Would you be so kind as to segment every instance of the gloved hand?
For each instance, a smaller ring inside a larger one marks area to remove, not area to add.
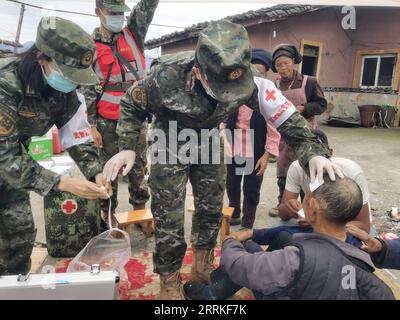
[[[135,152],[131,150],[124,150],[115,155],[108,161],[104,167],[103,171],[103,175],[106,181],[114,181],[118,175],[122,167],[126,166],[125,167],[122,172],[123,176],[127,175],[132,168],[135,162]]]
[[[324,171],[328,173],[329,177],[332,181],[335,181],[335,174],[339,176],[340,178],[344,178],[344,175],[340,167],[328,159],[322,156],[314,156],[309,162],[309,166],[311,182],[311,185],[318,183],[319,186],[323,184],[323,177]]]
[[[110,198],[111,197],[113,193],[111,182],[106,181],[106,180],[104,177],[103,173],[98,173],[95,178],[95,182],[101,189],[106,190],[106,191]]]

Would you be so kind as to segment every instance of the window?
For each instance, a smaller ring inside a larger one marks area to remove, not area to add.
[[[318,61],[319,53],[319,47],[307,45],[305,45],[304,48],[303,60],[302,73],[303,75],[316,76],[317,74]]]
[[[299,70],[303,75],[307,75],[317,77],[319,76],[320,66],[321,66],[322,48],[322,43],[316,41],[302,40],[301,43],[301,47],[300,51],[303,57],[303,61],[300,66]]]
[[[397,55],[369,55],[362,57],[362,61],[360,83],[360,87],[364,88],[367,87],[392,87],[395,73],[395,68],[397,61]]]

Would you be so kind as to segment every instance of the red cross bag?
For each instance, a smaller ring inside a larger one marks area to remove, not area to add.
[[[100,208],[99,201],[95,200],[85,200],[69,193],[59,192],[51,192],[44,197],[44,211],[46,238],[48,253],[54,257],[74,257],[82,250],[91,239],[100,233]]]

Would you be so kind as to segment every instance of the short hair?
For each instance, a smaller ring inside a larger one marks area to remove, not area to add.
[[[324,215],[327,220],[339,224],[345,224],[355,218],[359,213],[363,205],[363,199],[361,189],[355,181],[347,177],[343,178],[339,178],[337,177],[335,181],[331,181],[328,175],[324,175],[324,184],[311,193],[311,197],[318,200],[324,212]]]

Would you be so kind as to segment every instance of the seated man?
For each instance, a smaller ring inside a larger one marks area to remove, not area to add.
[[[302,204],[298,199],[300,192],[310,192],[309,186],[310,180],[308,173],[300,166],[298,161],[293,162],[288,171],[286,186],[282,201],[278,208],[280,217],[283,221],[281,225],[271,228],[265,228],[257,231],[254,241],[260,245],[270,245],[268,251],[274,250],[278,244],[275,239],[283,230],[291,234],[300,233],[310,233],[314,231],[311,227],[298,213],[302,208]],[[356,182],[361,189],[363,200],[363,205],[359,213],[349,224],[355,225],[369,232],[370,228],[369,197],[369,193],[367,183],[362,169],[354,162],[348,159],[341,158],[330,158],[335,162],[340,166],[345,174]],[[313,130],[322,144],[324,144],[330,152],[330,157],[332,156],[332,150],[329,146],[327,136],[320,130]],[[361,241],[350,234],[347,234],[346,242],[360,248],[361,246]]]
[[[305,193],[310,191],[309,187],[310,181],[309,174],[301,166],[297,160],[291,164],[288,171],[285,189],[281,203],[278,208],[279,217],[284,221],[283,225],[299,227],[309,227],[301,217],[299,217],[298,212],[302,209],[302,205],[298,198],[302,190]],[[349,223],[362,229],[369,233],[371,225],[371,220],[369,206],[369,194],[367,182],[361,167],[351,160],[337,157],[332,157],[333,150],[329,147],[327,135],[320,130],[314,130],[314,132],[318,137],[318,138],[330,151],[330,160],[336,164],[342,169],[344,174],[355,181],[361,189],[363,201],[363,205],[360,211],[353,220]]]
[[[379,268],[396,269],[400,270],[400,239],[390,240],[384,240],[379,238],[375,238],[371,237],[368,233],[362,230],[355,226],[350,225],[346,227],[348,232],[363,242],[361,249],[369,253],[370,253],[373,263]]]
[[[314,233],[301,233],[293,235],[281,249],[270,252],[265,252],[254,242],[248,241],[243,244],[239,240],[244,240],[252,232],[239,233],[228,236],[223,244],[220,268],[212,272],[210,286],[189,281],[184,286],[184,295],[190,299],[226,299],[242,287],[252,289],[257,299],[291,299],[314,300],[342,299],[346,300],[367,299],[394,299],[393,294],[388,286],[373,274],[374,266],[368,254],[344,242],[346,238],[346,224],[357,216],[362,206],[362,195],[359,187],[353,180],[346,178],[331,181],[326,176],[323,184],[312,193],[307,193],[303,203],[305,214],[305,220],[313,227]],[[254,238],[258,236],[254,230]]]

